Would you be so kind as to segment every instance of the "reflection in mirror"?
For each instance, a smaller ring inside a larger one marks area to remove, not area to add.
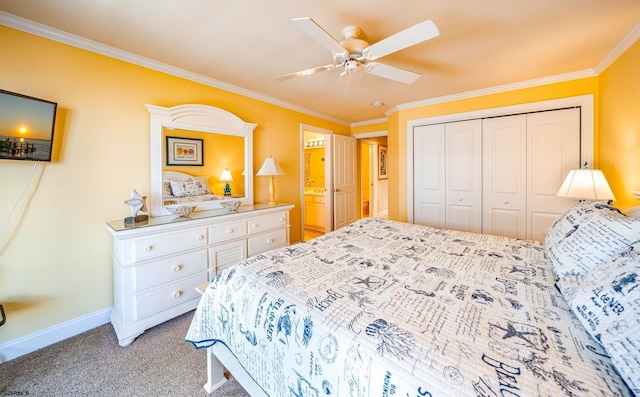
[[[238,198],[244,197],[245,193],[244,178],[244,137],[179,129],[163,128],[163,171],[164,205],[178,204],[184,202]],[[177,197],[172,194],[170,182],[177,182],[190,176],[204,183],[202,188],[209,188],[209,196],[196,197],[186,196]],[[175,158],[195,158],[199,160],[198,153],[191,150],[198,149],[197,144],[202,146],[202,165],[189,165],[181,164],[189,160],[181,161]],[[229,183],[231,197],[225,197],[225,186],[227,182],[220,179],[224,170],[229,170],[232,179]],[[193,139],[197,145],[193,144]]]
[[[222,208],[221,203],[231,200],[240,200],[243,205],[253,204],[252,163],[252,135],[255,124],[246,123],[233,114],[221,109],[205,105],[182,105],[171,108],[164,108],[151,105],[146,105],[151,114],[151,215],[157,216],[170,214],[166,208],[187,205],[196,205],[196,211]],[[228,169],[232,180],[221,180],[222,173]],[[225,187],[228,182],[230,191],[225,193]]]

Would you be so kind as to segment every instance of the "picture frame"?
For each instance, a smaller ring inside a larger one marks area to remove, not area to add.
[[[378,179],[388,179],[387,158],[387,146],[379,145],[378,148]]]
[[[204,166],[203,155],[203,139],[198,139],[166,136],[166,166]]]

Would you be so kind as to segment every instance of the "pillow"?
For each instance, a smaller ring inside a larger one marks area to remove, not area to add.
[[[557,278],[586,273],[600,263],[608,259],[623,247],[627,246],[640,239],[640,219],[636,219],[627,217],[614,207],[596,202],[583,202],[572,207],[559,218],[555,222],[547,231],[545,235],[545,253]]]
[[[211,194],[211,192],[206,184],[201,182],[200,180],[192,179],[185,181],[173,181],[169,182],[171,187],[172,194],[176,197],[185,197],[201,195],[207,194]]]
[[[640,325],[640,240],[619,252],[610,259],[598,265],[589,273],[560,279],[556,284],[574,313],[587,330],[604,348],[611,358],[613,364],[630,388],[636,395],[640,394],[640,333],[637,329]]]

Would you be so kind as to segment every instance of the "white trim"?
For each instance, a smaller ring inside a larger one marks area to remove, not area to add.
[[[478,110],[417,119],[408,120],[406,129],[407,141],[407,222],[414,223],[413,202],[413,128],[418,126],[474,119],[500,116],[572,107],[580,107],[581,127],[581,164],[586,161],[590,164],[594,164],[594,134],[595,120],[594,97],[593,93],[579,96],[556,99],[509,106]]]
[[[386,118],[383,118],[368,120],[356,122],[351,123],[351,127],[365,126],[380,123],[385,123],[389,120],[385,117]]]
[[[499,93],[534,87],[591,77],[596,77],[597,73],[592,69],[586,70],[559,75],[498,86],[439,97],[398,105],[384,113],[389,116],[397,111],[430,105],[477,97]]]
[[[109,315],[114,307],[110,307],[61,323],[0,345],[0,364],[30,353],[58,342],[105,324],[110,323]]]
[[[388,136],[388,131],[384,130],[385,131],[377,131],[353,134],[352,137],[353,137],[357,139],[364,139],[368,138],[381,137]]]
[[[349,122],[331,117],[309,109],[249,90],[201,75],[144,57],[79,36],[1,11],[0,12],[0,25],[2,25],[69,45],[147,68],[234,93],[316,117],[342,125],[349,126]]]
[[[625,36],[605,57],[594,69],[599,74],[605,70],[614,62],[632,45],[640,38],[640,22],[637,22]]]

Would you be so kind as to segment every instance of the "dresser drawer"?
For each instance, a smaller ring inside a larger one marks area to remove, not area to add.
[[[133,243],[134,249],[134,261],[142,260],[181,251],[192,248],[205,247],[207,243],[206,234],[208,229],[204,228],[199,228],[189,229],[176,232],[166,233],[135,239]]]
[[[138,320],[151,315],[162,311],[176,305],[184,303],[192,299],[199,298],[200,294],[196,291],[195,287],[208,281],[206,271],[186,278],[182,278],[174,282],[169,283],[157,288],[150,289],[143,292],[137,293],[135,317]]]
[[[278,228],[288,226],[287,213],[277,213],[273,214],[254,218],[247,220],[248,230],[248,234],[251,235]]]
[[[248,240],[248,256],[250,257],[269,250],[286,246],[287,242],[287,229],[281,229],[250,237]]]
[[[247,224],[246,220],[237,220],[239,221],[224,223],[220,224],[209,227],[209,243],[212,244],[230,240],[238,238],[242,238],[246,237],[247,233]]]
[[[207,271],[207,250],[203,248],[198,250],[177,255],[165,257],[148,263],[137,265],[135,268],[135,287],[136,291],[151,287],[198,272]]]

